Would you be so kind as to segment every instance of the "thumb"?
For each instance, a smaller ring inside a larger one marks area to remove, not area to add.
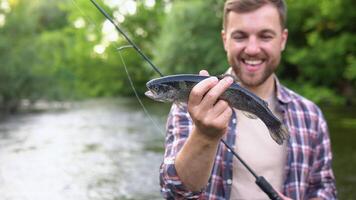
[[[201,70],[199,73],[199,75],[204,76],[209,76],[209,74],[207,70]]]

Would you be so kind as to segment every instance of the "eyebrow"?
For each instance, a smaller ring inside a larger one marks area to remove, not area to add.
[[[265,33],[274,35],[274,36],[278,34],[273,30],[269,29],[264,29],[260,31],[259,30],[258,34],[265,34]],[[233,30],[235,31],[231,32],[231,35],[241,34],[246,35],[247,33],[247,32],[240,30]]]
[[[238,34],[245,34],[246,32],[239,30],[233,30],[235,31],[231,32],[231,35]]]
[[[263,30],[258,33],[266,34],[265,33],[274,35],[274,36],[278,34],[273,30],[269,29],[263,29]]]

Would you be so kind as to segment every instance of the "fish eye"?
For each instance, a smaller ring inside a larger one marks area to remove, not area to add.
[[[160,87],[158,86],[160,85],[153,85],[152,90],[155,90],[153,91],[158,92]]]

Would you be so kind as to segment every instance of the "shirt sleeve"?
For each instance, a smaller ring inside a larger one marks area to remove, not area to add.
[[[202,192],[194,192],[189,190],[185,187],[180,179],[177,174],[176,169],[174,164],[177,153],[179,152],[186,140],[192,128],[192,122],[190,117],[188,113],[186,104],[180,105],[173,104],[167,121],[166,131],[165,146],[165,150],[164,159],[160,167],[160,177],[161,193],[165,199],[198,199],[202,196]]]
[[[312,166],[310,177],[311,177],[309,182],[310,186],[309,188],[308,197],[311,198],[317,197],[326,200],[337,199],[336,194],[335,178],[332,169],[332,157],[330,140],[327,125],[320,111],[319,128],[316,140],[315,156],[315,160]]]

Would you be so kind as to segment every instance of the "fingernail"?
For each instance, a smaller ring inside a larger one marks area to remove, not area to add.
[[[231,82],[232,84],[234,80],[230,77],[226,77],[225,79],[227,83],[231,84]]]
[[[210,74],[205,70],[200,70],[199,75],[208,76]]]
[[[213,82],[218,82],[220,80],[218,78],[214,76],[213,78],[212,76]]]

